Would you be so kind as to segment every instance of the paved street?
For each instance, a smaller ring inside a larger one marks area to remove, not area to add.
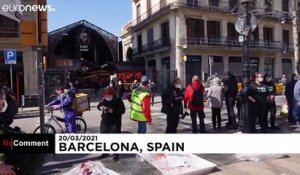
[[[105,166],[121,174],[130,175],[147,174],[160,174],[157,170],[150,165],[137,159],[135,155],[123,155],[118,162],[113,162],[110,157],[101,161]],[[42,174],[60,174],[69,170],[80,163],[89,160],[97,160],[98,155],[48,155],[48,161],[43,168]],[[254,167],[258,164],[262,166],[263,169],[263,163],[241,162],[232,155],[225,155],[208,154],[204,155],[199,155],[200,157],[217,164],[218,168],[214,170],[218,174],[222,174],[228,172],[238,172],[239,165],[247,167]],[[20,126],[25,132],[32,133],[37,124],[38,119],[37,116],[37,108],[28,108],[21,112],[20,113],[20,118],[15,120],[14,125]],[[157,102],[152,108],[153,124],[148,126],[148,133],[164,133],[166,125],[166,116],[160,112],[161,104],[159,103],[160,97],[155,98]],[[92,110],[88,112],[84,113],[84,119],[86,120],[88,127],[87,133],[99,133],[100,116],[100,112],[95,109],[97,102],[92,102]],[[122,132],[127,133],[136,133],[137,129],[137,124],[129,119],[129,104],[125,99],[126,113],[123,117]],[[211,124],[211,113],[209,109],[205,109],[206,117],[205,121],[208,133],[235,133],[235,131],[229,130],[224,127],[220,130],[213,130]],[[281,128],[280,133],[299,133],[300,129],[299,125],[290,127],[285,120],[278,116],[278,123]],[[187,117],[183,120],[181,120],[178,129],[179,133],[191,133],[191,121],[189,117]],[[278,108],[285,102],[283,96],[277,96]],[[227,116],[225,108],[222,109],[222,117],[223,121],[222,126],[225,124]],[[284,162],[288,165],[289,159],[300,161],[300,157],[287,158]],[[258,174],[256,173],[250,173],[253,171],[249,171],[248,174]],[[59,112],[57,112],[58,115],[63,115]],[[279,113],[279,108],[277,112]]]

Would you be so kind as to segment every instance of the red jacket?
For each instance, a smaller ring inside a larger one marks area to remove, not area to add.
[[[191,85],[189,85],[186,89],[184,100],[184,105],[187,106],[188,104],[188,108],[191,110],[202,110],[204,109],[204,105],[197,107],[193,106],[191,102],[192,102],[193,94],[195,88],[195,90],[202,89],[200,90],[204,93],[205,92],[205,88],[201,83],[200,81],[193,81]]]

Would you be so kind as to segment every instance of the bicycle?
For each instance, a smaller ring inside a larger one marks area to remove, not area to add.
[[[55,134],[56,132],[56,130],[52,124],[51,126],[51,122],[53,121],[58,125],[61,130],[61,133],[66,133],[66,128],[65,126],[60,124],[60,122],[63,123],[65,123],[65,119],[54,115],[53,112],[53,108],[48,108],[48,113],[50,113],[50,116],[45,125],[45,132],[43,133],[51,134]],[[80,117],[76,117],[76,122],[75,120],[76,126],[76,133],[85,133],[87,129],[87,125],[84,119],[83,120],[81,115]],[[33,133],[35,134],[37,133],[41,133],[41,131],[40,127],[42,126],[37,126]]]

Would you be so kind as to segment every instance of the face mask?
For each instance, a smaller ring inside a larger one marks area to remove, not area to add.
[[[112,96],[108,96],[104,98],[108,101],[112,101],[113,99],[113,97]]]
[[[0,113],[4,113],[7,109],[8,105],[6,100],[4,100],[4,105],[1,111],[0,112]]]
[[[175,84],[175,87],[179,89],[183,88],[182,87],[182,85],[180,84]]]
[[[257,78],[258,83],[259,82],[263,82],[263,78]]]
[[[122,83],[120,82],[117,84],[122,85]]]
[[[271,80],[273,79],[269,78],[268,77],[267,82],[271,82]]]

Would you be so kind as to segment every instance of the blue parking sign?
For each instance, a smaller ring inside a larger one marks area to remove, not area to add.
[[[16,64],[17,62],[17,54],[16,49],[8,49],[4,50],[5,65],[6,64]]]

